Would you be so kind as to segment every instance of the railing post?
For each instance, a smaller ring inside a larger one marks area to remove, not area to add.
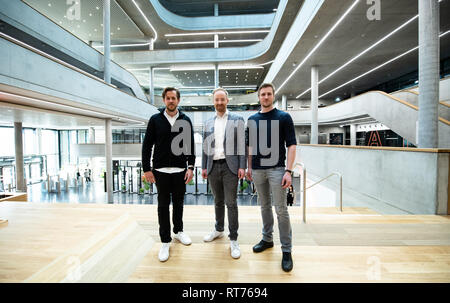
[[[303,223],[306,223],[306,171],[303,166]]]
[[[342,175],[340,175],[340,211],[343,212],[343,208],[342,195],[343,195],[342,190],[343,188]]]

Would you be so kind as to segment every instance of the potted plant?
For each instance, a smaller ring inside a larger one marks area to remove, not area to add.
[[[142,176],[142,182],[144,186],[143,188],[147,193],[150,189],[151,184],[146,180],[144,176]]]
[[[122,192],[123,193],[127,192],[126,191],[126,185],[123,185],[121,186]]]
[[[249,188],[248,187],[248,182],[245,180],[243,180],[241,185],[240,188],[241,193],[243,193],[245,189]]]

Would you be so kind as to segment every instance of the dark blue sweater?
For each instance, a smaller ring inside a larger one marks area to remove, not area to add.
[[[246,133],[246,144],[252,148],[252,169],[264,169],[278,167],[285,167],[286,153],[286,147],[297,144],[294,125],[291,116],[287,113],[275,108],[269,112],[265,113],[258,112],[248,118]]]

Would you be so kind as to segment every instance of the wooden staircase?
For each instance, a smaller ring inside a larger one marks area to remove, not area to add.
[[[145,230],[127,213],[121,216],[105,229],[98,232],[90,238],[79,245],[71,249],[40,270],[23,282],[64,282],[68,283],[75,282],[125,282],[151,248],[154,242]]]

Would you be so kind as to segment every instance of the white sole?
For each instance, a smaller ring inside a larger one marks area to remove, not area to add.
[[[208,240],[203,239],[203,241],[207,243],[210,242],[211,242],[217,239],[224,237],[224,234],[222,234],[216,237],[211,240],[208,241]]]

